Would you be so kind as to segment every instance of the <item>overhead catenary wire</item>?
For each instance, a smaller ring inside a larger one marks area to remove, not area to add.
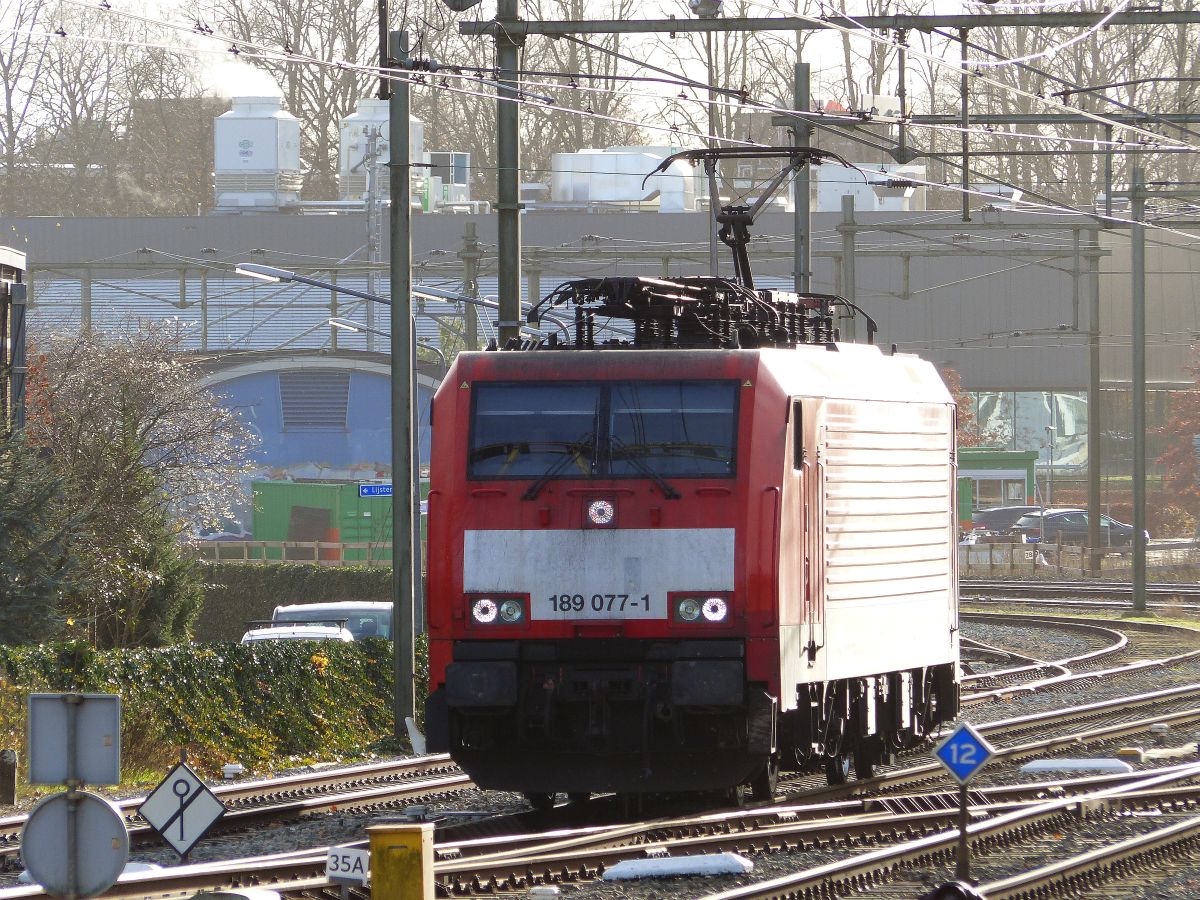
[[[363,66],[343,61],[326,61],[302,54],[290,53],[239,39],[233,39],[214,33],[206,33],[212,30],[207,28],[207,32],[198,36],[224,42],[230,42],[262,53],[265,60],[303,62],[343,69],[351,69],[373,75],[416,84],[426,83],[423,76],[407,74],[399,75],[393,70],[380,70],[379,67]],[[669,127],[657,126],[613,116],[608,116],[587,111],[580,111],[558,105],[552,107],[570,113],[588,115],[607,120],[656,130],[665,130],[705,139],[709,137],[698,132],[686,132],[676,126]],[[109,7],[105,12],[113,12],[151,24],[162,25],[196,34],[196,26],[189,26],[157,20]],[[1053,201],[1049,204],[1038,204],[1034,205],[1051,211],[1093,216],[1095,215],[1067,206],[1054,206]],[[991,195],[976,191],[970,191],[960,187],[945,185],[929,181],[920,182],[929,186],[944,187],[964,193],[974,194],[994,199]],[[505,100],[510,102],[529,103],[524,99],[488,94],[489,99]],[[755,142],[718,138],[728,143],[750,146],[762,146]],[[1107,217],[1108,221],[1122,223],[1132,223],[1132,220],[1115,217]],[[1163,229],[1195,239],[1196,235],[1172,229]],[[60,0],[77,6],[87,6],[78,0]],[[835,27],[854,35],[856,30],[834,25]],[[980,177],[995,181],[994,177],[980,173]],[[453,91],[458,90],[444,85],[439,88]],[[459,92],[477,96],[477,92],[459,91]],[[546,108],[539,104],[532,104],[534,108]],[[1113,123],[1115,127],[1126,127],[1119,123]],[[1095,116],[1098,121],[1105,121],[1103,117]],[[1149,227],[1164,228],[1151,223]],[[879,174],[887,176],[892,173],[880,172]],[[801,18],[812,18],[801,15]],[[484,81],[477,77],[476,81]],[[994,136],[996,132],[989,132]],[[910,181],[919,181],[911,178]],[[935,56],[930,58],[936,60]]]
[[[1156,121],[1164,127],[1169,127],[1196,138],[1200,138],[1200,132],[1194,130],[1181,123],[1174,123],[1154,113],[1108,96],[1102,96],[1104,101],[1116,107],[1148,120]],[[1021,62],[1017,67],[1030,73],[1059,84],[1074,88],[1082,87],[1074,82],[1055,74]],[[997,55],[997,51],[966,39],[967,46],[977,51]],[[950,40],[959,40],[941,29],[934,29],[932,33]]]
[[[145,23],[169,28],[204,39],[215,40],[232,48],[240,47],[265,60],[276,62],[308,63],[345,70],[353,70],[372,77],[407,81],[414,86],[429,84],[424,74],[397,75],[396,70],[339,60],[329,61],[283,48],[274,47],[219,33],[207,26],[200,28],[200,21],[190,24],[151,18],[111,6],[104,11]],[[663,126],[597,113],[589,109],[576,110],[545,97],[505,96],[488,93],[487,98],[521,103],[533,98],[535,108],[549,99],[554,109],[653,130],[668,131],[708,141],[715,140],[734,145],[754,145],[752,142],[686,130],[676,126]],[[1123,145],[1121,141],[1107,141],[1023,132],[999,131],[983,128],[964,128],[955,125],[926,123],[906,123],[910,126],[954,133],[965,132],[991,138],[1018,138],[1042,141],[1061,141],[1095,146]],[[747,98],[743,101],[759,109],[826,121],[841,120],[859,123],[866,121],[862,116],[852,115],[839,116],[819,111],[802,112]],[[429,74],[434,78],[454,78],[465,79],[488,87],[489,91],[499,89],[495,72],[492,79],[482,78],[486,67],[464,66],[455,68],[475,70],[476,75],[448,70]],[[627,94],[631,92],[614,88],[588,88],[577,86],[577,90],[600,91],[611,94]],[[684,78],[679,85],[708,89],[709,85]],[[95,11],[94,7],[79,0],[59,0],[65,3]],[[443,83],[438,88],[479,97],[479,92],[462,91]],[[633,92],[637,95],[668,102],[680,99]],[[561,89],[565,86],[539,84],[540,89]],[[731,102],[717,100],[716,105],[734,107]],[[709,101],[696,98],[685,98],[701,104]],[[162,45],[156,45],[179,52],[188,51]],[[609,76],[611,80],[621,80],[624,76]],[[1189,145],[1180,145],[1188,149],[1200,150]],[[664,74],[669,70],[653,67]],[[1122,127],[1118,122],[1113,127]]]
[[[1107,9],[1100,20],[1080,33],[1060,43],[1020,57],[1005,58],[996,60],[968,60],[968,65],[978,67],[1000,67],[1024,63],[1053,56],[1062,50],[1081,42],[1107,28],[1109,22],[1124,10],[1129,4],[1129,0],[1120,0],[1111,9]],[[854,17],[841,12],[841,16],[864,28]]]
[[[1061,102],[989,77],[981,72],[963,68],[961,63],[955,63],[908,46],[907,53],[937,66],[997,88],[1011,95],[1023,97],[1039,104],[1094,120],[1099,124],[1140,134],[1152,141],[1170,140],[1177,144],[1199,150],[1200,148],[1158,134],[1131,123],[1123,123],[1100,114],[1068,106]],[[898,46],[894,39],[880,36],[860,24],[854,28],[840,24],[825,17],[817,17],[791,10],[784,10],[775,4],[767,3],[762,0],[744,0],[749,4],[757,6],[848,35],[885,46]],[[831,15],[851,21],[856,21],[836,9]],[[818,0],[823,9],[826,5],[823,0]]]

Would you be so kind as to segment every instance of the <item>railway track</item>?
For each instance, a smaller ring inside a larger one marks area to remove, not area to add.
[[[1132,597],[1132,585],[1128,582],[1096,581],[1068,581],[1000,579],[960,579],[960,600],[964,602],[988,602],[987,598],[999,595],[1007,600],[1018,598],[1088,598],[1076,600],[1075,605],[1088,606],[1130,607]],[[1200,608],[1200,586],[1195,583],[1169,582],[1147,583],[1146,596],[1159,600],[1150,606],[1195,610]],[[1164,597],[1173,600],[1169,604],[1163,602]]]
[[[520,889],[542,881],[593,879],[616,860],[665,852],[704,852],[741,836],[740,848],[753,852],[827,844],[839,834],[852,843],[895,842],[944,830],[954,813],[953,793],[938,789],[945,780],[939,764],[926,762],[839,787],[807,788],[802,779],[780,787],[800,791],[787,806],[709,814],[668,826],[660,823],[597,826],[539,834],[510,834],[443,840],[438,849],[439,878],[450,892],[462,894]],[[238,807],[229,817],[232,828],[329,809],[378,807],[465,789],[471,785],[446,756],[439,756],[218,787],[221,798]],[[985,724],[981,728],[1000,749],[999,758],[1016,760],[1147,731],[1151,724],[1200,722],[1200,683],[1176,688]],[[966,679],[978,688],[963,699],[978,704],[1012,693],[1052,687],[1069,679],[1105,677],[1196,655],[1200,649],[1113,666],[1107,664],[1152,633],[1195,640],[1194,631],[1170,628],[1141,632],[1133,643],[1122,631],[1071,618],[983,614],[966,619],[1071,630],[1097,644],[1092,650],[1048,662],[996,647],[988,649],[1019,664]],[[310,896],[325,896],[324,848],[313,851],[190,866],[128,876],[107,896],[135,898],[172,896],[194,890],[259,885]],[[1076,791],[1060,782],[1049,785],[986,788],[971,794],[979,815],[998,815],[1030,803],[1034,793]],[[0,820],[0,855],[7,850],[2,837],[19,830],[20,819]],[[133,812],[141,798],[122,804],[134,834],[144,833]],[[0,891],[0,899],[41,895],[36,887]],[[895,791],[916,786],[926,792],[896,796]],[[1077,784],[1105,785],[1101,779]]]
[[[817,896],[832,896],[867,887],[885,886],[871,893],[888,897],[886,883],[895,879],[899,871],[917,866],[945,865],[954,851],[958,840],[958,830],[948,829],[895,845],[874,850],[777,878],[711,894],[704,900],[795,900]],[[1069,798],[1053,799],[970,823],[968,833],[973,852],[987,848],[1010,853],[1016,844],[1054,829],[1064,829],[1080,817],[1131,808],[1144,808],[1146,791],[1200,776],[1200,764],[1194,764],[1166,773],[1156,773],[1125,784]],[[987,898],[1030,896],[1026,891],[1040,888],[1014,885],[1005,894],[989,892],[990,885],[983,888]],[[912,884],[904,884],[903,891],[892,896],[912,896]],[[1160,802],[1170,807],[1175,802],[1155,793]]]
[[[301,774],[215,786],[211,789],[229,808],[214,830],[247,828],[326,811],[374,809],[411,803],[429,797],[458,793],[474,786],[445,753],[429,756],[330,769],[322,772]],[[157,836],[136,812],[145,797],[117,801],[134,844],[159,843]],[[20,831],[27,819],[24,815],[0,819],[0,858],[15,856],[19,850]]]
[[[1019,614],[962,613],[963,621],[1001,623],[1056,628],[1087,636],[1101,644],[1097,648],[1073,656],[1046,661],[992,647],[989,651],[1006,653],[1020,663],[1014,667],[963,676],[963,709],[1018,694],[1065,686],[1076,682],[1124,675],[1148,669],[1162,668],[1200,658],[1200,630],[1178,625],[1136,622],[1120,622],[1121,630],[1078,617]],[[1117,665],[1107,665],[1114,657],[1135,656]],[[1126,632],[1137,633],[1137,640],[1132,642]]]
[[[884,793],[907,785],[935,783],[943,778],[938,765],[918,765],[850,785],[806,792],[789,804],[714,813],[680,819],[517,836],[511,835],[444,841],[438,847],[437,877],[448,895],[470,895],[523,890],[536,883],[594,879],[616,861],[666,853],[683,854],[733,849],[754,853],[847,844],[851,846],[932,839],[946,829],[953,816],[953,792],[936,790],[914,795],[888,796]],[[1151,723],[1165,720],[1200,722],[1199,684],[1052,714],[1044,713],[982,726],[999,747],[999,758],[1014,760],[1079,745],[1080,741],[1106,740],[1147,730]],[[324,877],[324,847],[313,851],[183,867],[126,876],[105,897],[129,899],[175,896],[189,891],[249,886],[271,887],[292,894],[320,895],[327,887]],[[1147,777],[1142,773],[1124,778],[1084,779],[974,791],[971,797],[979,816],[1008,816],[1049,792],[1110,792]],[[1054,723],[1077,722],[1112,714],[1116,708],[1158,712],[1153,718],[1131,718],[1088,730],[1022,743],[1011,742],[1030,730],[1045,731]],[[1186,765],[1155,773],[1165,783],[1183,783],[1200,776],[1200,765]],[[0,891],[0,900],[41,896],[36,887]],[[1200,786],[1190,786],[1174,795],[1200,804]],[[1192,704],[1165,714],[1160,704]]]
[[[822,867],[720,897],[774,898],[810,896],[852,883],[861,884],[910,861],[926,862],[947,854],[954,844],[955,793],[948,792],[852,803],[782,806],[639,824],[439,844],[435,870],[441,896],[475,896],[524,891],[536,883],[589,881],[620,860],[732,850],[745,853],[802,853],[807,850],[854,852],[880,844],[891,845]],[[1200,764],[1191,764],[1160,771],[972,792],[973,842],[1013,841],[1038,827],[1060,826],[1102,802],[1108,815],[1125,810],[1196,809],[1200,802],[1200,785],[1185,783],[1200,776]],[[296,853],[193,866],[129,876],[104,896],[126,900],[176,895],[192,890],[244,887],[270,887],[292,897],[324,897],[328,888],[324,878],[325,847]],[[0,892],[2,900],[39,896],[34,888]],[[1045,793],[1070,792],[1047,802]],[[1006,829],[983,827],[996,820]]]

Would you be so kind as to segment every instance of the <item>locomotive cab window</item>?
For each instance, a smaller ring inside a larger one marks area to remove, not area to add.
[[[729,475],[732,469],[736,420],[736,394],[733,384],[719,382],[680,382],[660,383],[615,383],[610,387],[609,444],[609,475],[642,475],[648,469],[659,475]]]
[[[600,393],[599,385],[557,385],[513,383],[478,384],[475,392],[469,464],[470,476],[478,478],[500,477],[509,478],[542,477],[549,471],[561,469],[563,477],[578,477],[591,474],[595,463]]]
[[[470,478],[565,478],[669,476],[728,477],[734,474],[737,422],[737,383],[722,381],[658,381],[650,382],[593,382],[584,384],[476,383],[474,387],[468,470]]]

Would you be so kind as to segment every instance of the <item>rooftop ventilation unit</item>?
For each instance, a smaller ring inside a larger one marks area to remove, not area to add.
[[[378,180],[377,189],[381,198],[387,198],[390,188],[389,100],[359,99],[356,111],[341,120],[339,146],[339,196],[342,201],[365,200],[368,188],[368,170],[370,166],[372,137],[374,136],[375,164]],[[418,118],[410,117],[410,162],[422,162],[424,155],[424,124]]]
[[[232,99],[232,109],[216,118],[214,125],[214,183],[217,212],[270,211],[299,207],[301,178],[300,165],[300,122],[284,109],[281,97],[238,97]]]

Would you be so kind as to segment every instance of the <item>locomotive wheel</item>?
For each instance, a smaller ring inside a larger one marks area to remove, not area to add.
[[[556,795],[552,793],[544,792],[525,792],[523,796],[536,812],[545,812],[551,810],[554,806]]]
[[[778,756],[772,756],[756,776],[752,779],[751,786],[752,798],[757,801],[769,801],[773,799],[776,791],[780,766]]]
[[[852,755],[848,752],[840,752],[835,755],[825,757],[824,762],[827,783],[832,786],[842,785],[848,782],[851,769]]]

